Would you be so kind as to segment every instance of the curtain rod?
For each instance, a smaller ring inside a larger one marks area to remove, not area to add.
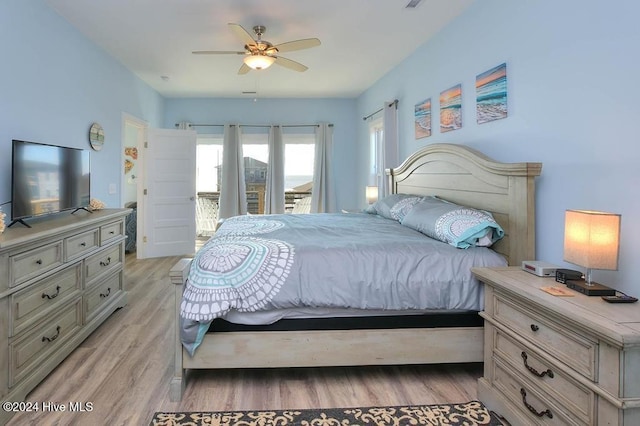
[[[375,115],[383,111],[384,108],[382,108],[364,117],[363,118],[365,121]],[[397,110],[397,106],[399,101],[396,98],[395,100],[387,105],[390,107],[393,105],[395,105]]]
[[[224,127],[224,124],[194,124],[188,123],[189,127]],[[280,127],[319,127],[319,124],[301,124],[299,125],[280,125]],[[264,128],[272,127],[270,125],[257,125],[245,124],[241,124],[237,126],[243,127]],[[175,123],[175,127],[179,127],[181,123]],[[333,127],[333,124],[329,124],[329,127]],[[230,126],[236,126],[235,124],[230,124]]]

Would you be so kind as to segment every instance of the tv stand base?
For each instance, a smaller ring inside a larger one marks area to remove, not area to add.
[[[84,210],[90,213],[94,213],[93,212],[85,207],[79,207],[77,208],[70,213],[73,214],[78,211],[80,210]]]
[[[7,227],[11,227],[13,225],[17,223],[19,223],[27,227],[28,228],[33,228],[22,219],[16,219],[12,221]]]

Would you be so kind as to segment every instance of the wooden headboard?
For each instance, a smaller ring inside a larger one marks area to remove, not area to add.
[[[399,167],[387,170],[391,193],[402,193],[420,195],[433,195],[454,203],[491,212],[496,220],[505,231],[505,237],[491,248],[504,255],[510,265],[520,265],[523,260],[535,260],[535,177],[541,175],[542,163],[500,163],[471,148],[454,144],[432,144],[416,152],[406,159]]]

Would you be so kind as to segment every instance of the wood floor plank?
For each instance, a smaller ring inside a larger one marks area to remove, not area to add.
[[[8,425],[146,425],[155,411],[239,410],[325,408],[383,405],[430,404],[476,400],[476,381],[482,374],[482,366],[478,364],[336,368],[259,369],[203,371],[190,371],[183,400],[178,403],[169,401],[169,384],[173,369],[173,289],[168,277],[168,271],[178,259],[168,258],[137,260],[134,255],[127,255],[125,273],[129,303],[110,317],[27,396],[28,401],[64,403],[68,410],[70,402],[93,403],[91,412],[56,412],[18,413]]]

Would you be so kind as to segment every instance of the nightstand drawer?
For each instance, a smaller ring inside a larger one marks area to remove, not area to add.
[[[494,358],[492,366],[494,379],[492,385],[499,391],[516,407],[528,417],[531,425],[564,425],[581,426],[595,424],[591,421],[585,422],[573,417],[569,411],[561,408],[553,398],[543,392],[525,379],[512,374],[509,367],[498,359]]]
[[[502,326],[513,330],[516,334],[521,336],[540,348],[542,352],[546,352],[555,357],[589,379],[596,380],[596,373],[597,343],[569,330],[561,324],[554,322],[532,312],[515,302],[496,294],[494,301],[494,318]]]
[[[544,360],[525,347],[493,327],[494,333],[494,355],[504,359],[516,371],[521,375],[528,378],[540,391],[550,395],[552,400],[567,408],[572,413],[585,423],[589,423],[593,416],[595,400],[595,394],[573,380],[563,372],[561,368],[552,367]]]

